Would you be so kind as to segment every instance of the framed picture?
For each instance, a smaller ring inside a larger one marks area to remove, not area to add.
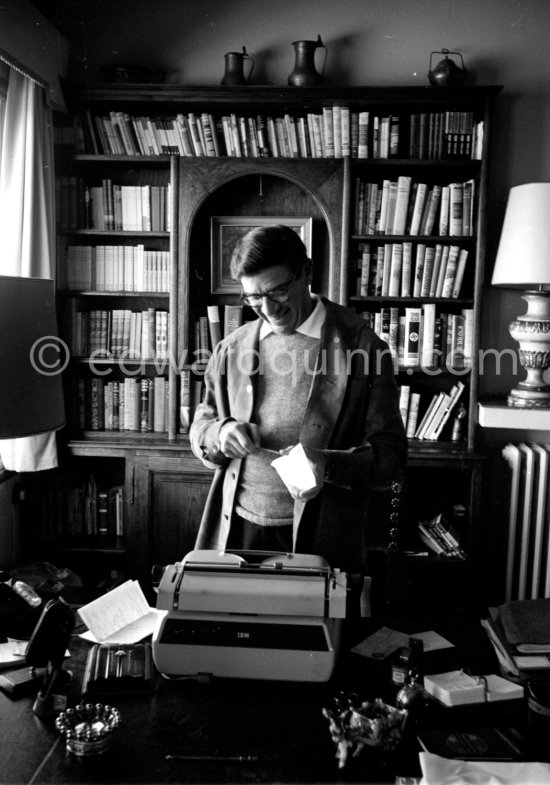
[[[306,247],[308,255],[311,257],[312,217],[270,216],[266,217],[244,216],[212,216],[211,224],[211,292],[215,294],[231,294],[240,292],[240,285],[230,277],[230,261],[233,250],[238,240],[253,228],[280,224],[284,224],[294,229],[299,235]]]

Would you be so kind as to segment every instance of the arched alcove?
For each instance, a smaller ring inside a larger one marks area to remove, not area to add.
[[[312,217],[312,256],[315,270],[312,289],[342,303],[346,297],[347,277],[346,273],[347,259],[343,241],[347,219],[349,196],[347,165],[341,160],[299,161],[279,159],[191,160],[181,159],[176,183],[179,190],[178,242],[179,250],[178,287],[178,340],[179,354],[189,348],[189,332],[194,321],[201,315],[205,315],[207,305],[217,303],[221,306],[236,301],[237,295],[213,294],[211,290],[211,220],[213,216],[273,217],[290,218],[305,216]]]

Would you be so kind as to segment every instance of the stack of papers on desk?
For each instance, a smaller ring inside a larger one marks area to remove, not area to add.
[[[519,652],[527,654],[550,653],[550,599],[539,599],[511,601],[499,606],[498,610],[504,633],[509,644]]]
[[[447,706],[455,706],[522,698],[525,690],[522,686],[494,674],[487,675],[480,677],[472,676],[462,671],[456,671],[424,676],[424,690]]]
[[[522,679],[526,678],[547,677],[550,673],[550,609],[550,599],[534,600],[510,601],[498,607],[489,608],[489,617],[480,621],[494,647],[503,675]]]

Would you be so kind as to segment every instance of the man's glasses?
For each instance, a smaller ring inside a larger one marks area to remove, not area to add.
[[[240,298],[243,303],[251,307],[262,307],[263,299],[266,298],[273,302],[281,304],[287,302],[289,297],[289,291],[290,286],[297,276],[295,272],[289,280],[280,285],[278,288],[262,293],[249,294],[243,293]]]

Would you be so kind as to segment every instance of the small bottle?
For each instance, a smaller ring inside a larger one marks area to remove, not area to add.
[[[411,637],[407,646],[400,647],[395,654],[391,666],[391,678],[392,682],[395,686],[402,687],[406,682],[409,672],[414,668],[421,679],[422,672],[423,640]]]
[[[401,709],[406,709],[417,720],[425,708],[426,704],[426,694],[424,688],[420,682],[419,675],[414,667],[409,672],[404,685],[397,693],[395,701],[397,707]]]

